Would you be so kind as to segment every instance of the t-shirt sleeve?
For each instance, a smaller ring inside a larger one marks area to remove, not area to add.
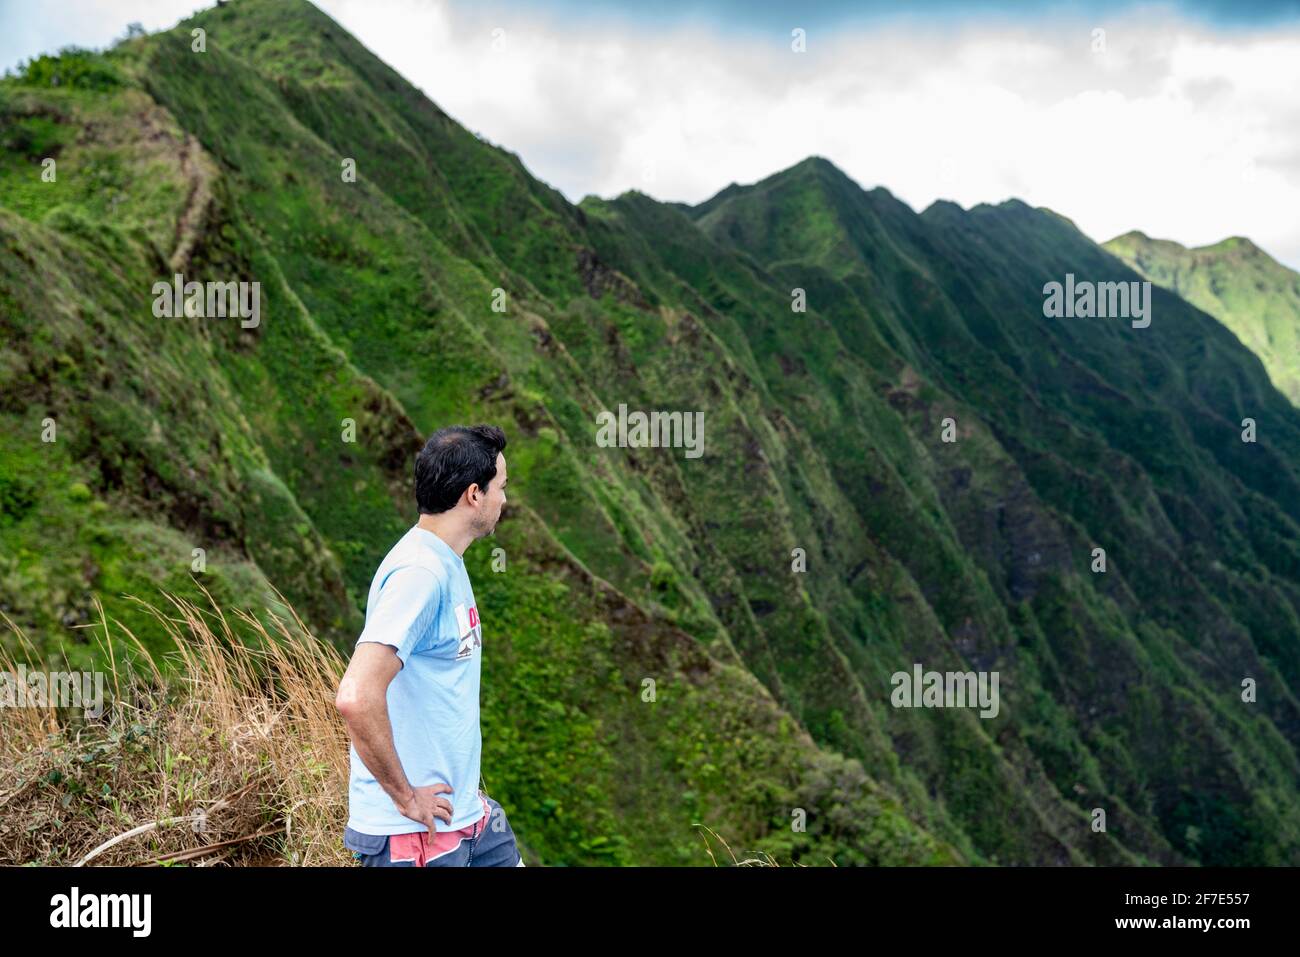
[[[440,579],[429,569],[413,565],[400,567],[389,574],[381,586],[374,609],[370,609],[366,625],[356,644],[371,641],[392,645],[403,667],[422,638],[435,623],[441,604]]]

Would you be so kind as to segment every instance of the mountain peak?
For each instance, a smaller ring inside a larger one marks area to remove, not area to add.
[[[1234,252],[1249,256],[1267,256],[1267,254],[1250,239],[1243,236],[1232,236],[1214,244],[1198,247],[1198,251],[1213,252]]]
[[[1111,243],[1149,243],[1153,241],[1148,235],[1139,230],[1131,230],[1123,234],[1114,237],[1107,242]]]
[[[1153,238],[1139,230],[1131,230],[1102,243],[1104,247],[1112,250],[1143,249],[1150,250],[1159,249],[1169,254],[1212,256],[1235,255],[1241,257],[1272,259],[1269,255],[1249,238],[1242,236],[1232,236],[1218,242],[1194,247],[1187,246],[1174,240]]]
[[[802,173],[811,173],[835,181],[851,183],[856,186],[856,182],[841,169],[828,159],[822,156],[814,154],[794,165],[767,178],[769,180],[788,175]]]
[[[1154,238],[1139,230],[1132,230],[1099,244],[1112,252],[1127,250],[1160,250],[1167,254],[1175,255],[1188,253],[1188,248],[1174,240]]]
[[[936,199],[920,213],[923,217],[939,215],[960,215],[966,212],[957,202],[947,199]]]
[[[803,167],[814,169],[820,169],[832,171],[843,174],[842,172],[835,164],[825,157],[818,154],[812,154],[790,168],[795,169]]]

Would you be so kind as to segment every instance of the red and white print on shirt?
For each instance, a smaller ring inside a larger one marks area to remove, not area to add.
[[[459,648],[456,660],[472,657],[475,648],[481,647],[482,629],[476,606],[471,606],[467,608],[463,603],[455,606],[455,614],[459,630]]]

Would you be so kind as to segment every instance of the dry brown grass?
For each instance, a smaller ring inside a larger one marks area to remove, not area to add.
[[[158,661],[122,623],[107,619],[101,606],[94,634],[106,667],[104,712],[95,718],[76,708],[0,708],[0,865],[244,865],[353,865],[340,839],[348,814],[348,735],[333,702],[346,663],[334,648],[316,639],[287,603],[261,620],[241,610],[230,619],[210,597],[207,609],[163,592],[164,608],[139,602],[163,627],[176,648]],[[699,823],[706,852],[715,866],[780,866],[770,855],[740,859],[715,831]],[[46,671],[34,647],[18,627],[0,612],[23,652],[28,670]],[[0,671],[16,672],[19,664],[0,646]],[[706,832],[724,847],[731,863],[716,859]]]
[[[696,824],[702,831],[706,831],[721,844],[731,858],[731,865],[719,864],[714,854],[710,840],[701,832],[701,838],[705,846],[705,850],[714,866],[734,866],[747,867],[751,866],[766,867],[779,867],[780,863],[770,854],[766,852],[759,852],[760,856],[741,859],[737,858],[735,853],[727,842],[711,828],[702,824]],[[793,866],[804,867],[808,865],[792,861]],[[828,863],[832,866],[836,866],[833,860],[827,858]]]
[[[162,624],[177,648],[158,662],[122,624],[101,614],[95,637],[107,662],[104,711],[97,719],[67,708],[4,708],[0,718],[0,864],[93,865],[347,865],[354,862],[340,840],[347,816],[348,736],[333,701],[345,664],[337,650],[315,638],[286,602],[281,613],[268,611],[263,621],[239,611],[231,621],[213,601],[208,609],[166,594],[163,609],[141,602]],[[28,670],[44,670],[28,638],[6,619],[26,653]],[[115,655],[109,629],[132,650],[123,660]],[[19,665],[0,648],[0,669],[15,671]]]

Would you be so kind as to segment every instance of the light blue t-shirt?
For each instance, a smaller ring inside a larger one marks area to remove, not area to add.
[[[403,666],[387,688],[387,705],[396,753],[413,788],[446,782],[454,792],[441,795],[453,803],[453,816],[450,823],[435,818],[435,831],[460,830],[483,818],[483,804],[479,797],[481,742],[479,702],[482,629],[471,585],[462,558],[435,534],[414,525],[390,550],[373,578],[367,605],[365,627],[357,642],[376,641],[394,646]],[[403,815],[350,745],[349,828],[365,834],[400,834],[424,829],[420,823]]]

